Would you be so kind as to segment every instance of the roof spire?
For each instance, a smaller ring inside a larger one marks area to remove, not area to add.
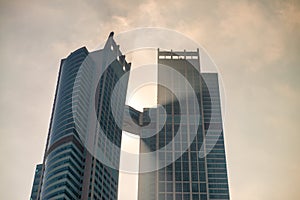
[[[114,36],[114,32],[112,31],[111,33],[110,31],[109,38]]]

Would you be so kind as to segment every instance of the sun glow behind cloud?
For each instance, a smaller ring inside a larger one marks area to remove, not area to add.
[[[151,76],[153,83],[146,84],[137,88],[133,88],[134,80],[142,78],[137,75],[139,74],[131,73],[130,75],[127,94],[127,99],[126,101],[128,105],[142,112],[143,108],[147,108],[151,107],[156,106],[157,90],[156,82],[157,78],[156,59],[155,60],[156,50],[140,50],[126,54],[126,60],[132,63],[131,71],[136,70],[140,65],[152,64],[148,66],[151,67],[150,73],[143,75]],[[133,200],[137,199],[138,181],[138,173],[130,173],[122,170],[122,168],[127,168],[123,166],[130,164],[129,163],[121,152],[120,165],[120,169],[118,195],[118,200]],[[121,149],[126,152],[139,155],[140,140],[138,136],[128,133],[123,131],[122,136],[122,144]],[[132,170],[138,172],[139,164],[138,159],[134,163],[130,163]]]
[[[130,161],[126,160],[126,156],[125,158],[122,152],[125,152],[133,154],[139,154],[139,149],[140,141],[138,136],[131,134],[127,132],[123,131],[122,134],[121,155],[120,160],[120,172],[119,177],[118,196],[118,200],[136,200],[137,198],[138,184],[138,173],[130,173],[122,170],[123,167],[126,168],[125,165],[130,165],[130,170],[138,172],[139,164],[139,163],[138,159],[134,160],[135,161],[130,160]],[[132,163],[127,163],[130,162]]]
[[[13,0],[0,2],[0,20],[1,94],[1,140],[1,176],[0,199],[28,199],[33,179],[34,165],[42,160],[45,144],[60,59],[81,46],[87,46],[90,50],[98,46],[112,29],[116,33],[143,26],[158,26],[177,30],[203,44],[220,68],[226,89],[227,102],[226,108],[228,115],[225,126],[225,136],[231,195],[232,199],[257,200],[274,199],[300,199],[300,193],[296,186],[300,179],[299,140],[299,77],[300,6],[299,1],[286,1],[274,0],[270,1],[242,0],[237,2],[225,1],[156,1],[152,0],[138,1],[97,1],[69,0],[63,1]]]
[[[130,75],[127,94],[127,101],[126,99],[127,104],[140,111],[141,111],[145,108],[156,106],[157,100],[157,69],[156,58],[157,50],[151,49],[146,50],[139,50],[126,54],[126,59],[132,63],[131,73]],[[148,76],[153,81],[150,83],[146,83],[143,85],[139,85],[139,88],[134,88],[135,82],[136,80],[140,80],[143,76]],[[143,73],[144,72],[136,70],[142,66],[147,66],[147,72]]]

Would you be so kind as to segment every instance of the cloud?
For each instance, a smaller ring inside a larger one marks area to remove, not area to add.
[[[205,47],[218,65],[225,85],[227,111],[225,129],[226,147],[228,155],[232,199],[250,199],[297,199],[300,195],[294,186],[299,179],[299,168],[300,162],[298,158],[299,147],[297,147],[299,123],[299,86],[300,18],[300,6],[298,1],[239,1],[234,3],[227,1],[166,1],[160,2],[152,0],[140,1],[131,0],[124,2],[115,0],[107,1],[90,0],[58,1],[60,0],[46,1],[31,0],[25,1],[1,1],[0,12],[0,55],[1,65],[0,69],[1,111],[0,121],[1,145],[1,199],[24,199],[28,198],[33,177],[34,164],[42,160],[57,76],[60,59],[81,46],[86,46],[90,49],[94,49],[107,38],[110,31],[117,33],[138,27],[157,26],[176,30],[194,39]],[[19,183],[12,192],[11,186]],[[14,192],[18,187],[18,193]]]

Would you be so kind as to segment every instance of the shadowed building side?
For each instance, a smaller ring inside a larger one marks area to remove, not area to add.
[[[37,198],[39,186],[40,180],[41,180],[42,170],[43,165],[42,164],[38,164],[36,167],[34,178],[32,189],[31,193],[30,200],[35,200]]]
[[[94,127],[90,127],[91,113],[95,113],[99,122],[99,126],[104,130],[104,137],[96,137],[94,141],[95,148],[101,149],[102,155],[107,157],[118,167],[120,160],[120,151],[110,152],[110,146],[106,145],[108,140],[118,147],[120,147],[121,141],[121,131],[112,120],[112,115],[110,101],[110,96],[115,85],[122,76],[127,73],[124,84],[121,86],[116,103],[120,106],[119,113],[123,112],[126,96],[130,66],[120,52],[119,47],[112,38],[113,34],[110,35],[103,49],[89,53],[85,46],[79,49],[70,54],[67,58],[63,59],[61,63],[52,113],[44,158],[43,164],[38,166],[41,168],[41,176],[38,186],[33,185],[33,190],[36,194],[32,195],[32,199],[80,199],[84,200],[91,199],[117,199],[118,189],[118,168],[111,168],[101,163],[98,158],[87,146],[87,141],[89,137],[98,136],[97,127],[97,123]],[[102,71],[102,77],[96,77],[97,71]],[[109,60],[113,61],[105,69],[105,64]],[[100,80],[94,88],[93,86],[96,80]],[[91,131],[95,131],[93,135],[89,135]],[[91,102],[96,102],[92,106]]]

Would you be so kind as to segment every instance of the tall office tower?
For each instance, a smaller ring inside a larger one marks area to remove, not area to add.
[[[125,105],[130,66],[126,61],[115,42],[111,33],[103,49],[89,53],[85,46],[77,50],[61,61],[59,74],[43,163],[37,166],[32,190],[31,199],[39,200],[50,199],[79,199],[83,200],[94,199],[117,199],[118,187],[121,137],[122,131],[126,131],[137,134],[141,137],[140,147],[138,200],[198,200],[229,199],[229,194],[224,143],[218,77],[216,73],[200,73],[199,51],[187,51],[179,52],[158,50],[158,83],[157,104],[162,105],[155,108],[144,108],[143,113]]]
[[[125,58],[121,53],[118,46],[113,39],[113,33],[111,33],[103,49],[89,53],[85,47],[80,48],[61,61],[55,96],[43,164],[38,166],[32,191],[31,199],[39,199],[43,200],[52,199],[71,199],[76,200],[80,199],[84,200],[91,199],[117,199],[118,177],[118,169],[120,158],[120,152],[112,147],[112,145],[120,147],[122,130],[115,123],[111,109],[111,97],[114,87],[120,78],[125,76],[125,80],[117,93],[117,97],[114,106],[117,106],[117,114],[121,117],[124,109],[126,96],[128,79],[128,73],[131,64],[126,62]],[[111,164],[112,168],[102,163],[95,156],[105,156],[106,162]],[[99,133],[100,128],[104,136]],[[94,152],[101,153],[101,155],[96,154]]]
[[[222,123],[218,77],[216,73],[200,73],[199,51],[191,52],[184,51],[182,52],[162,51],[158,50],[158,83],[162,83],[165,85],[158,85],[158,91],[157,102],[164,107],[166,113],[161,112],[158,108],[154,125],[148,126],[149,120],[146,108],[142,114],[140,125],[148,127],[141,130],[142,137],[140,145],[140,164],[139,187],[138,196],[139,200],[190,200],[229,199],[229,193],[225,153]],[[145,170],[150,165],[154,165],[155,170]],[[147,137],[147,133],[156,132],[158,134]],[[151,158],[143,155],[154,152]],[[181,81],[180,76],[184,77],[187,82]],[[160,118],[166,118],[165,122]],[[168,84],[169,88],[163,86]],[[167,70],[166,65],[171,69]]]

